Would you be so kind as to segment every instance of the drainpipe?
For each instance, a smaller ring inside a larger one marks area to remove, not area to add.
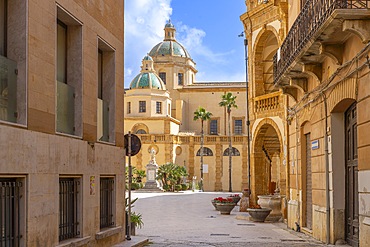
[[[325,163],[326,167],[325,171],[326,179],[326,226],[326,244],[330,244],[330,202],[329,173],[329,165],[328,144],[328,125],[327,114],[328,112],[327,107],[327,103],[325,93],[321,92],[323,98],[325,115],[325,130],[324,134],[325,154]]]
[[[299,232],[300,232],[300,198],[298,178],[298,154],[299,150],[298,146],[299,142],[299,138],[298,133],[299,135],[298,117],[297,112],[295,112],[296,126],[296,161],[295,159],[296,165],[296,177],[297,201],[297,222],[295,222],[296,226],[296,231]]]

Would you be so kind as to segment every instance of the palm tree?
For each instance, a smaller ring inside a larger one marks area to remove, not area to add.
[[[204,136],[204,121],[208,121],[211,118],[212,114],[211,112],[206,111],[203,107],[199,107],[194,113],[194,117],[193,119],[194,121],[201,120],[201,139],[200,158],[200,167],[201,177],[200,186],[200,190],[203,191],[203,154]]]
[[[223,95],[222,94],[222,99],[220,103],[219,101],[219,106],[224,107],[226,107],[227,112],[228,116],[228,126],[229,144],[229,148],[228,152],[229,156],[229,192],[232,192],[232,183],[231,179],[232,175],[232,150],[231,131],[231,109],[233,108],[237,108],[236,102],[235,100],[237,96],[233,96],[232,93],[229,92]]]

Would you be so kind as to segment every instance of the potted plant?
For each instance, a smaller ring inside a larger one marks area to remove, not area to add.
[[[142,215],[140,213],[132,212],[131,215],[131,235],[134,236],[136,235],[136,228],[142,228],[142,227],[144,224],[142,219]]]
[[[241,198],[239,194],[232,194],[230,195],[226,198],[231,198],[236,205],[240,200]]]
[[[270,213],[272,209],[270,208],[263,208],[259,205],[257,204],[256,206],[252,206],[249,208],[247,208],[247,212],[248,212],[252,221],[257,222],[264,222],[267,217]]]
[[[214,198],[215,204],[216,204],[216,208],[221,214],[226,215],[230,215],[230,213],[235,206],[236,205],[231,198],[216,197],[218,198]]]
[[[137,227],[141,229],[144,224],[142,218],[142,214],[131,211],[130,218],[130,226],[131,232],[129,233],[133,236],[135,236],[136,232],[136,230],[135,230]],[[128,215],[129,207],[128,198],[126,198],[125,207],[126,205],[126,235],[128,235]],[[135,207],[132,205],[139,199],[137,198],[133,199],[135,200],[131,200],[130,205],[131,203],[131,208]]]

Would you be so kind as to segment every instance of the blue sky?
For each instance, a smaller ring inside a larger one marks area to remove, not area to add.
[[[188,51],[195,62],[198,72],[196,76],[196,81],[200,82],[211,81],[245,81],[245,71],[244,48],[243,38],[237,36],[243,31],[243,26],[239,17],[246,12],[245,0],[125,0],[125,87],[128,87],[132,79],[139,73],[142,59],[157,43],[163,41],[164,35],[163,27],[170,18],[176,29],[176,38]]]

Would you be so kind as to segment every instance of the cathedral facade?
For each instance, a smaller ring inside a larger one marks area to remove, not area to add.
[[[124,126],[125,130],[138,135],[142,143],[141,151],[132,158],[132,164],[138,168],[144,170],[150,159],[150,151],[153,147],[156,151],[156,159],[159,166],[169,162],[186,167],[190,180],[195,176],[198,182],[201,176],[200,165],[200,146],[201,122],[193,120],[195,111],[201,106],[213,114],[211,119],[204,124],[204,151],[203,182],[205,191],[228,191],[228,177],[229,171],[228,148],[229,144],[227,126],[227,114],[225,108],[218,106],[222,95],[229,92],[236,96],[237,109],[232,109],[231,120],[233,154],[232,159],[232,189],[237,192],[247,187],[247,161],[245,115],[246,110],[245,101],[246,93],[245,82],[196,82],[196,76],[197,70],[194,62],[186,48],[177,41],[175,36],[176,30],[172,23],[168,22],[164,29],[164,40],[153,47],[145,57],[142,62],[141,72],[132,81],[129,88],[125,93],[125,117]]]

